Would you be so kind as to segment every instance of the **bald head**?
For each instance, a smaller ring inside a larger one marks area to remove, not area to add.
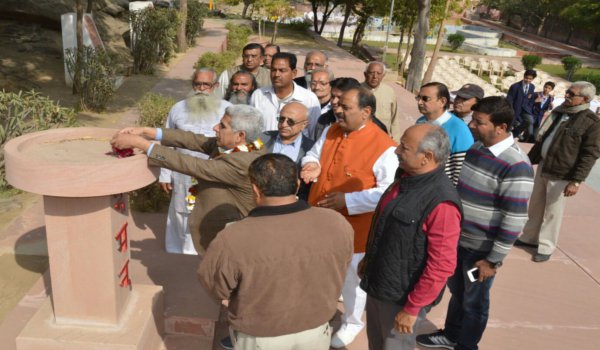
[[[308,126],[308,109],[303,104],[296,102],[292,102],[283,107],[280,113],[278,121],[278,130],[282,143],[287,144],[291,143],[297,139],[301,134],[301,132]]]
[[[396,151],[400,163],[400,167],[410,175],[415,175],[424,174],[435,170],[439,167],[444,165],[449,155],[450,148],[448,136],[444,130],[438,126],[429,123],[425,123],[412,126],[407,129],[401,137],[400,144]]]

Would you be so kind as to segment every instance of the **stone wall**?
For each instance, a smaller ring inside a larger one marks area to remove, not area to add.
[[[62,14],[70,12],[75,12],[75,0],[3,0],[0,13],[10,14],[13,13],[22,18],[30,18],[35,21],[36,18],[44,19],[53,22],[60,23],[60,18]],[[93,10],[106,13],[112,16],[117,16],[127,9],[129,5],[130,0],[93,0]],[[87,6],[87,0],[81,0],[85,9]]]

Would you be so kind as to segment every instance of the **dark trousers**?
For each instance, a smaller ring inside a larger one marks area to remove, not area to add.
[[[367,333],[369,346],[369,350],[414,350],[416,346],[416,330],[425,318],[426,314],[424,309],[421,309],[419,313],[411,334],[401,334],[395,328],[395,316],[402,310],[402,306],[377,300],[371,296],[367,296],[366,310],[367,320]]]
[[[447,285],[452,295],[448,308],[444,332],[448,339],[457,343],[454,350],[477,350],[479,342],[483,334],[487,324],[490,303],[489,294],[494,278],[487,279],[483,282],[470,282],[467,275],[467,271],[473,268],[476,261],[483,259],[487,256],[487,253],[473,251],[459,246],[458,253],[457,266],[453,276],[448,281]]]
[[[525,138],[527,138],[534,135],[534,126],[535,118],[533,115],[526,113],[522,112],[521,115],[521,121],[518,125],[517,124],[513,130],[513,135],[514,137],[518,137],[522,132],[526,132]]]

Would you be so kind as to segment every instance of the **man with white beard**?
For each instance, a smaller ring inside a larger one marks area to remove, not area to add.
[[[249,104],[249,98],[254,91],[257,87],[257,83],[255,78],[251,73],[243,71],[237,71],[232,77],[225,96],[225,99],[233,104]]]
[[[218,124],[226,108],[232,104],[219,96],[216,71],[208,68],[198,68],[192,76],[192,90],[185,99],[176,103],[170,111],[166,123],[166,128],[180,129],[211,137],[215,136],[213,129],[214,125]],[[193,243],[188,224],[188,219],[193,207],[193,198],[189,190],[192,185],[192,177],[162,167],[159,180],[161,188],[167,193],[172,192],[166,227],[165,238],[166,251],[170,253],[189,254],[196,255],[197,253]],[[209,157],[205,154],[184,149],[178,149],[179,152],[206,159]]]

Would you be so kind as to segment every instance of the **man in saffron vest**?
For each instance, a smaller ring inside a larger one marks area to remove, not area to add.
[[[345,216],[354,229],[354,255],[347,272],[342,292],[345,312],[342,316],[342,327],[332,338],[331,345],[335,348],[341,348],[351,343],[364,327],[361,317],[366,303],[366,293],[360,289],[356,268],[364,255],[367,237],[375,208],[383,192],[393,181],[398,162],[394,152],[396,143],[370,119],[376,109],[376,100],[372,93],[364,88],[354,88],[345,92],[334,110],[337,122],[328,127],[303,159],[301,177],[306,183],[314,181],[309,194],[309,203],[314,206],[329,208],[336,210]]]

